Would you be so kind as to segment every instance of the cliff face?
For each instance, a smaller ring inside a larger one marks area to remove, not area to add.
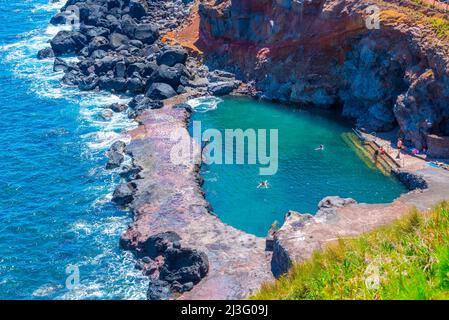
[[[206,63],[213,67],[228,68],[247,81],[254,81],[257,88],[265,98],[301,104],[309,104],[326,108],[341,105],[343,114],[356,122],[357,126],[372,131],[388,131],[399,125],[406,139],[419,148],[426,146],[427,134],[449,135],[449,82],[448,77],[449,63],[447,42],[437,38],[430,22],[431,18],[408,8],[382,2],[359,0],[205,0],[200,6],[201,25],[199,45],[206,55]],[[371,11],[367,9],[374,2],[380,9],[380,29],[368,29]]]

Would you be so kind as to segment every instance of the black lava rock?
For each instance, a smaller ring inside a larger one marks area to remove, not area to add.
[[[75,53],[80,51],[87,43],[87,39],[84,35],[79,32],[69,31],[60,31],[50,42],[53,51],[56,56],[60,56],[66,54]]]
[[[159,280],[154,280],[150,281],[149,286],[147,293],[147,299],[150,300],[168,300],[172,298],[172,293],[168,282]]]
[[[147,91],[146,94],[147,97],[154,100],[162,100],[170,98],[177,95],[176,91],[168,84],[164,83],[153,83]]]
[[[40,50],[37,55],[37,58],[40,60],[51,58],[53,58],[55,56],[53,50],[50,48],[45,48],[41,50]]]
[[[112,201],[117,204],[121,206],[125,206],[132,202],[133,200],[134,189],[128,184],[120,184],[115,190],[113,194]]]
[[[179,63],[184,64],[186,62],[188,55],[187,51],[184,48],[180,47],[170,47],[161,53],[157,59],[157,63],[160,65],[166,65],[170,67],[171,67]]]

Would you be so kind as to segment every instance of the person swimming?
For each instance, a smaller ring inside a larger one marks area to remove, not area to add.
[[[267,180],[260,182],[258,186],[256,187],[259,188],[265,188],[265,189],[269,187],[269,184]]]
[[[320,144],[322,145],[318,145],[320,146],[314,150],[316,151],[323,151],[324,149],[324,145]]]

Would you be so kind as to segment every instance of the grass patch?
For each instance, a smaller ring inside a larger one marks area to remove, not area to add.
[[[429,19],[434,29],[439,37],[448,37],[449,35],[449,22],[448,20],[436,17],[433,17]]]
[[[420,27],[423,25],[429,26],[435,33],[438,38],[446,40],[449,38],[449,20],[442,16],[430,16],[424,12],[392,3],[388,3],[381,0],[377,0],[386,8],[380,11],[381,25],[388,26],[394,26],[402,23],[410,25],[412,23],[416,26]],[[421,0],[414,0],[412,1],[419,5],[424,9],[427,7],[432,7],[430,4]]]
[[[289,273],[273,283],[265,284],[253,299],[269,300],[274,299],[411,299],[449,299],[449,203],[444,202],[425,214],[414,211],[390,226],[379,229],[350,240],[341,240],[337,243],[331,245],[322,252],[316,252],[310,260],[294,266]]]

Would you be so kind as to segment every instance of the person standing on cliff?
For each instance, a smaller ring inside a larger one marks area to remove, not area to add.
[[[396,159],[400,159],[401,151],[403,146],[403,142],[402,138],[399,138],[397,142],[397,146],[398,152],[396,158]]]

